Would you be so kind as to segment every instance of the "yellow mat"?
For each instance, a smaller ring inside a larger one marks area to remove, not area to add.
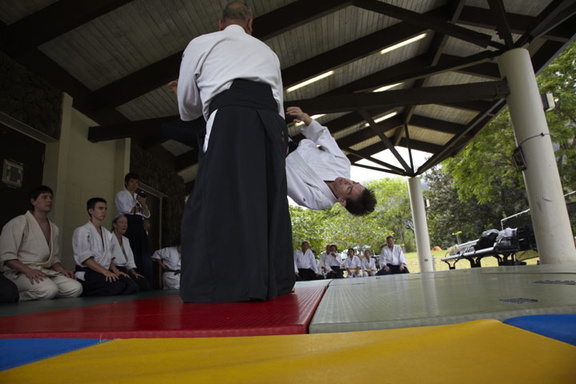
[[[399,383],[539,383],[576,383],[576,347],[492,320],[480,320],[461,324],[389,330],[327,334],[224,338],[168,339],[136,339],[116,340],[16,368],[0,373],[0,383],[155,383]]]

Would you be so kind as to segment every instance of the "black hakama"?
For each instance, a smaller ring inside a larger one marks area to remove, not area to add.
[[[228,302],[269,300],[276,296],[290,293],[295,281],[292,248],[291,225],[288,208],[285,163],[288,133],[284,119],[278,114],[276,102],[268,85],[237,79],[230,89],[216,96],[211,103],[211,111],[218,109],[209,138],[209,146],[201,161],[194,190],[186,205],[182,223],[182,261],[180,294],[184,302]]]

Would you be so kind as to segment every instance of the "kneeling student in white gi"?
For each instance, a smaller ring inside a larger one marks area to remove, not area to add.
[[[363,276],[366,277],[371,276],[375,276],[377,270],[375,260],[372,256],[370,250],[366,249],[364,252],[364,257],[365,258],[361,259],[362,264]]]
[[[105,296],[133,294],[138,292],[138,285],[125,273],[117,270],[113,263],[111,251],[111,233],[100,225],[106,216],[107,204],[103,198],[96,197],[88,200],[87,209],[90,219],[87,223],[74,231],[72,242],[75,260],[77,265],[76,270],[76,275],[84,287],[84,296]]]
[[[35,300],[59,298],[71,298],[80,296],[82,292],[82,285],[76,280],[73,272],[65,269],[60,262],[58,242],[59,228],[46,217],[52,208],[54,196],[51,188],[43,185],[31,191],[30,198],[32,209],[25,214],[18,216],[7,223],[4,227],[0,236],[0,264],[4,264],[3,271],[6,277],[18,287],[20,300]]]
[[[112,226],[113,227],[111,241],[112,243],[111,250],[113,262],[110,266],[115,266],[118,270],[127,274],[137,283],[140,291],[145,291],[150,289],[150,285],[144,276],[138,273],[136,269],[137,267],[134,260],[134,256],[129,239],[124,234],[126,233],[128,226],[128,219],[123,213],[113,219]]]
[[[344,262],[345,269],[347,270],[347,277],[349,278],[360,277],[361,262],[359,257],[354,254],[354,248],[348,248],[347,258]]]
[[[152,259],[158,263],[163,272],[162,276],[163,278],[163,290],[178,290],[180,286],[181,252],[181,245],[174,247],[169,247],[157,250],[152,256]]]

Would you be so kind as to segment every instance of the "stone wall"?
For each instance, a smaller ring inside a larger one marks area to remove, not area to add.
[[[184,181],[172,168],[157,160],[139,145],[133,141],[131,146],[130,163],[130,171],[138,174],[142,182],[156,190],[158,190],[169,197],[163,199],[162,230],[162,247],[172,246],[180,242],[180,227],[182,215],[184,208],[186,192]]]
[[[63,93],[21,66],[0,51],[0,111],[55,139],[59,139],[62,116]]]

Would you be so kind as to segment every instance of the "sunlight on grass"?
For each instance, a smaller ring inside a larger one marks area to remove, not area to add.
[[[435,271],[445,271],[449,270],[448,264],[442,261],[441,258],[446,256],[447,251],[444,250],[440,251],[431,251],[433,258],[434,256]],[[407,260],[408,268],[411,273],[420,273],[420,268],[417,253],[414,252],[405,254]],[[486,257],[481,260],[482,267],[494,267],[498,266],[498,260],[494,257]],[[466,269],[471,268],[470,263],[464,259],[456,262],[456,269]],[[534,258],[532,259],[526,260],[527,265],[536,265],[539,258]]]

